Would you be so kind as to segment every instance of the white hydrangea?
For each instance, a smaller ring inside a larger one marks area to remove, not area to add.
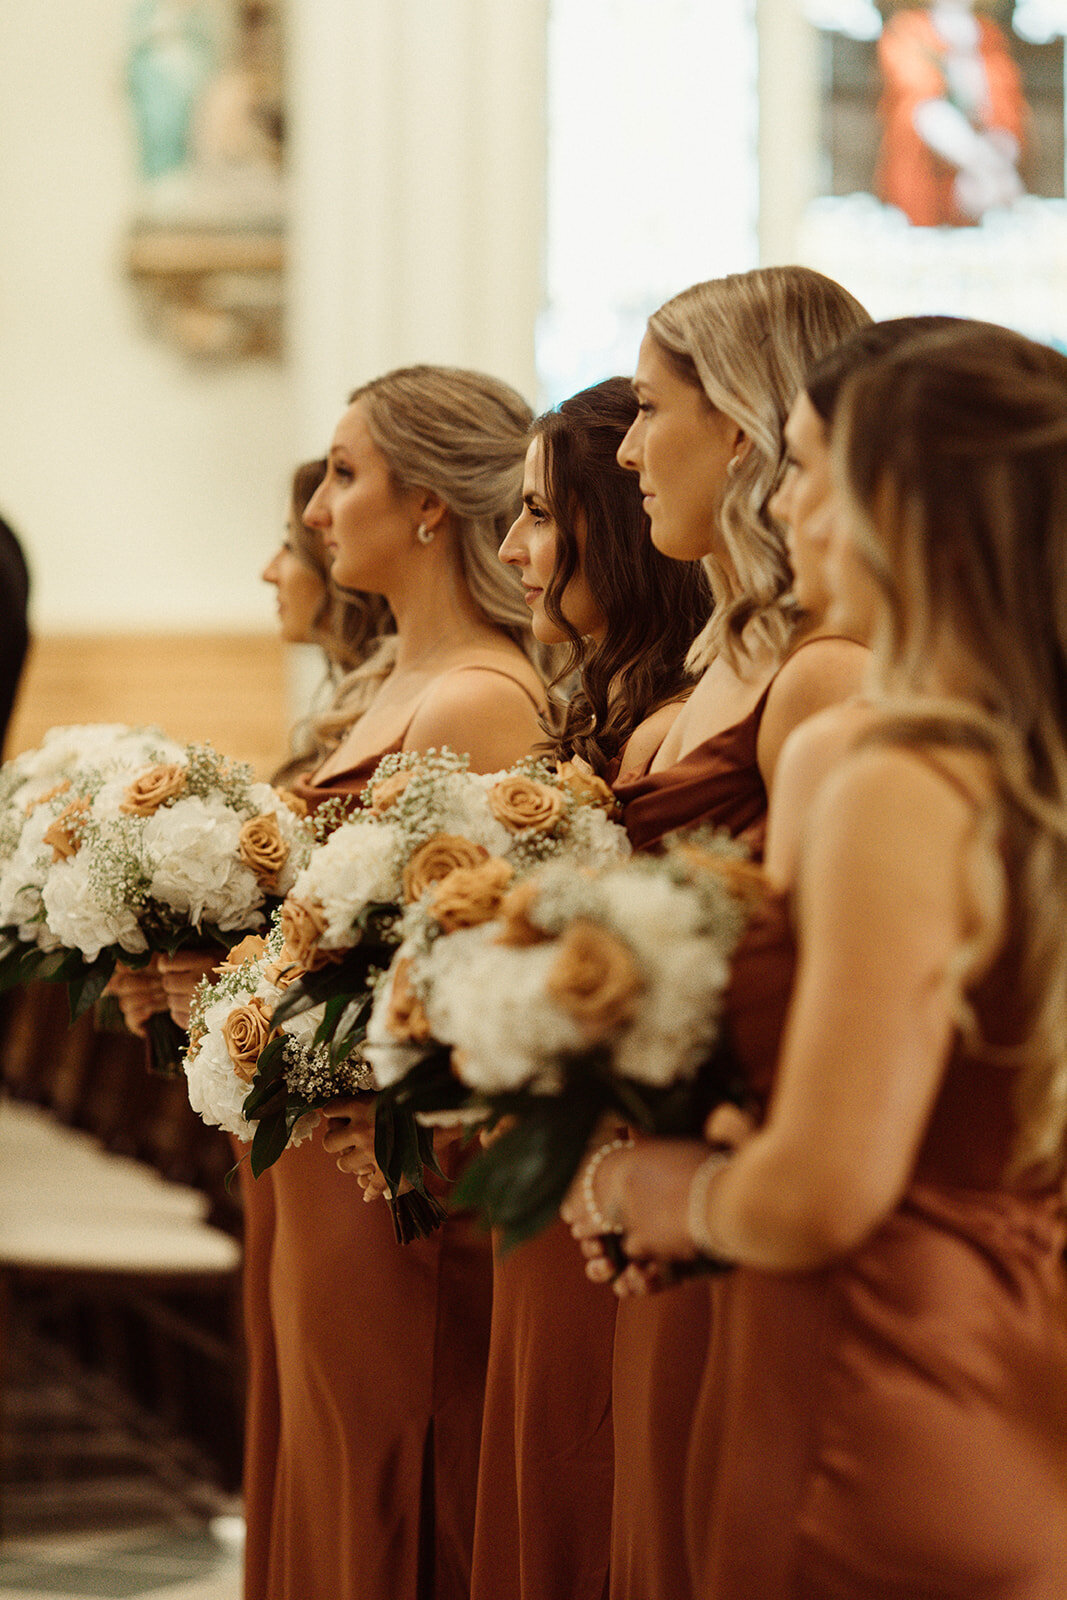
[[[142,843],[151,896],[197,928],[205,921],[225,931],[261,926],[264,894],[253,872],[239,861],[238,849],[243,820],[217,796],[206,800],[191,796],[162,807],[145,821]]]
[[[376,902],[397,903],[402,897],[400,834],[391,824],[361,817],[341,825],[312,856],[306,868],[297,876],[292,891],[294,899],[321,907],[327,923],[321,942],[323,948],[343,948],[350,944],[353,923],[368,904]]]
[[[92,881],[92,863],[84,852],[79,852],[68,860],[55,863],[49,873],[43,891],[44,912],[50,931],[64,947],[79,951],[87,962],[95,961],[103,949],[117,944],[130,953],[143,953],[148,947],[134,911],[120,902],[103,905],[94,891]]]

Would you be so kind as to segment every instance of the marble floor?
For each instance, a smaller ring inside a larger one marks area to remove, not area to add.
[[[0,1600],[136,1600],[153,1595],[163,1600],[239,1600],[241,1543],[240,1505],[212,1485],[190,1449],[139,1418],[120,1394],[71,1367],[62,1352],[16,1335],[5,1355],[3,1477],[0,1489]]]

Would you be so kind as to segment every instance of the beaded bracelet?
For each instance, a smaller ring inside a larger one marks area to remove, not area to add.
[[[701,1255],[716,1258],[720,1255],[708,1233],[707,1218],[708,1192],[711,1180],[730,1160],[732,1152],[713,1150],[702,1162],[694,1173],[689,1185],[686,1214],[686,1227],[689,1238]]]
[[[631,1148],[634,1142],[630,1137],[614,1139],[603,1144],[588,1158],[581,1186],[583,1201],[589,1219],[598,1234],[609,1235],[624,1232],[622,1228],[611,1224],[603,1217],[596,1200],[594,1186],[595,1177],[603,1160],[610,1154],[616,1151]]]

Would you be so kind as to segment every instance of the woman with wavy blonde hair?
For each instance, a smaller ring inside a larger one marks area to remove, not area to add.
[[[793,603],[784,533],[768,510],[784,466],[783,422],[808,367],[870,318],[846,289],[810,268],[766,268],[692,286],[652,314],[642,342],[633,383],[639,412],[618,450],[619,463],[637,474],[655,548],[674,560],[705,563],[715,609],[688,656],[700,679],[664,736],[647,748],[624,752],[613,786],[634,846],[648,849],[673,829],[701,823],[721,828],[761,849],[768,799],[781,744],[798,721],[857,692],[867,657],[862,647]],[[663,1595],[682,1600],[690,1594],[685,1560],[682,1491],[691,1417],[703,1371],[712,1311],[708,1287],[695,1283],[652,1301],[625,1301],[618,1310],[614,1366],[615,1478],[610,1584],[613,1600]],[[577,1191],[588,1195],[621,1156],[611,1140],[591,1156],[592,1182]]]
[[[727,1010],[744,1066],[771,1090],[766,1117],[755,1131],[721,1112],[709,1131],[720,1147],[679,1144],[670,1153],[634,1150],[599,1190],[634,1254],[651,1259],[707,1254],[735,1268],[721,1281],[722,1332],[709,1365],[687,1496],[694,1586],[719,1600],[825,1595],[841,1600],[1001,1597],[1054,1600],[1067,1592],[1067,1276],[1064,1264],[1067,1127],[1067,358],[1002,329],[968,324],[917,340],[857,371],[843,393],[833,440],[840,512],[830,571],[840,615],[875,631],[874,716],[807,803],[798,861],[735,962]],[[785,778],[772,808],[790,803]]]
[[[469,1591],[477,1469],[490,1314],[491,1262],[488,1241],[463,1217],[451,1217],[430,1237],[398,1247],[386,1205],[364,1205],[361,1189],[330,1157],[367,1149],[366,1106],[337,1102],[324,1136],[289,1151],[252,1187],[262,1266],[246,1297],[253,1362],[262,1378],[247,1445],[248,1529],[245,1582],[248,1600],[420,1600],[466,1600]],[[311,808],[357,796],[384,754],[445,747],[469,754],[473,771],[493,771],[525,755],[540,740],[545,697],[519,585],[496,554],[519,506],[530,410],[512,388],[478,372],[418,365],[392,372],[356,390],[333,435],[324,477],[303,516],[330,554],[333,585],[383,598],[383,629],[362,662],[341,681],[332,711],[318,723],[324,755],[293,787]],[[453,1173],[460,1153],[454,1145],[439,1152],[444,1171]]]

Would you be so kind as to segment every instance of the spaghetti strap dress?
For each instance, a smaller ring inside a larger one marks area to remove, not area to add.
[[[249,1258],[245,1305],[252,1380],[246,1460],[247,1502],[246,1600],[469,1600],[475,1500],[491,1304],[491,1251],[485,1235],[466,1217],[453,1215],[429,1238],[397,1246],[387,1206],[364,1203],[359,1185],[324,1154],[318,1135],[282,1156],[250,1189],[249,1233],[257,1241]],[[310,806],[357,797],[383,756],[403,749],[403,733],[389,746],[322,783],[306,778],[292,787]],[[441,1159],[448,1178],[455,1175],[460,1157],[446,1151]]]
[[[683,1504],[686,1459],[694,1411],[705,1368],[712,1317],[712,1285],[699,1279],[645,1299],[626,1299],[618,1304],[613,1367],[614,1460],[610,1600],[696,1600],[689,1582]],[[768,684],[753,710],[740,722],[700,744],[680,761],[660,771],[621,775],[613,785],[634,848],[651,849],[671,830],[706,823],[745,840],[758,856],[762,847],[768,799],[757,761],[757,738],[772,684]]]
[[[820,1270],[774,1274],[739,1267],[717,1279],[713,1339],[695,1415],[687,1475],[686,1508],[693,1593],[719,1600],[1061,1600],[1067,1593],[1067,1290],[1063,1254],[1065,1229],[1060,1187],[1030,1187],[1004,1179],[1015,1134],[1015,1068],[980,1056],[957,1039],[903,1200],[856,1251]],[[733,1041],[755,1087],[765,1095],[771,1084],[796,958],[786,901],[778,897],[746,933],[735,959],[727,1006]],[[970,997],[984,1035],[993,1044],[1014,1044],[1020,1037],[1021,971],[1010,939],[1003,954]]]

